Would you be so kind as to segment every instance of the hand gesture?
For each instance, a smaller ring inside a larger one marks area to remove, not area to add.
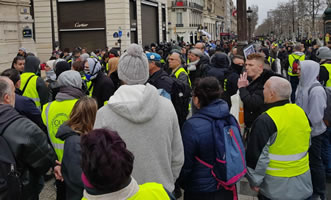
[[[244,73],[240,75],[240,77],[238,81],[238,88],[246,87],[250,84],[249,83],[247,79],[247,72],[244,72]]]

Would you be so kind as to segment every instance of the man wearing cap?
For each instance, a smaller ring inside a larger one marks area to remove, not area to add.
[[[26,49],[22,47],[20,48],[19,48],[17,56],[21,56],[26,57],[27,55]]]
[[[148,83],[149,83],[154,86],[158,89],[162,89],[166,91],[169,94],[171,94],[171,90],[173,82],[174,82],[170,76],[163,70],[161,68],[161,57],[159,54],[155,53],[146,53],[149,63],[149,71],[150,77],[148,81]]]
[[[189,72],[189,77],[191,81],[192,82],[194,83],[196,78],[200,78],[202,74],[202,69],[203,63],[201,59],[204,55],[200,50],[195,48],[189,51],[188,56],[190,62],[187,69]]]
[[[317,51],[316,55],[320,60],[321,58],[320,65],[320,69],[319,80],[323,86],[330,87],[331,87],[331,50],[327,47],[320,47]]]
[[[123,83],[109,100],[108,104],[99,109],[97,113],[94,128],[105,128],[117,131],[120,136],[125,142],[129,150],[134,154],[135,158],[132,175],[137,181],[139,185],[148,182],[154,182],[161,183],[167,190],[172,192],[174,189],[174,184],[179,174],[184,161],[184,154],[182,141],[176,113],[171,101],[161,96],[155,87],[150,84],[146,83],[149,78],[149,65],[147,57],[143,51],[142,47],[136,44],[131,44],[126,51],[121,57],[118,64],[118,74],[119,78]]]
[[[317,50],[316,55],[321,61],[320,67],[319,80],[323,86],[330,87],[331,87],[331,50],[327,47],[321,47]],[[327,126],[327,130],[322,140],[322,158],[327,178],[331,179],[331,125],[329,121],[325,120],[324,121],[324,122]]]

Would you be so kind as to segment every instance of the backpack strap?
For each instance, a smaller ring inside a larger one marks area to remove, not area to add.
[[[28,79],[22,91],[22,93],[23,95],[25,91],[29,82],[35,75],[31,75]]]
[[[308,95],[309,95],[312,89],[318,86],[324,87],[319,83],[313,83],[311,87],[310,87],[308,91]]]

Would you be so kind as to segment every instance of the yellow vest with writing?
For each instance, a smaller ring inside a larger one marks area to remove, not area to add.
[[[41,109],[41,104],[39,94],[37,90],[37,82],[38,76],[33,73],[27,72],[26,72],[21,75],[21,82],[20,91],[21,89],[22,91],[26,84],[28,84],[22,96],[28,97],[32,99],[36,105],[36,106],[40,111]],[[32,76],[28,83],[27,83],[28,79]]]
[[[298,76],[298,74],[294,74],[293,71],[293,62],[297,59],[301,61],[305,60],[305,55],[300,56],[293,53],[294,54],[290,54],[288,57],[289,65],[288,71],[288,75],[293,76]]]
[[[64,145],[64,142],[56,137],[56,132],[57,134],[58,129],[64,122],[68,120],[71,112],[75,104],[78,100],[79,99],[73,99],[75,100],[54,101],[44,105],[42,113],[42,118],[43,122],[46,126],[48,131],[49,138],[55,151],[60,162],[62,161]]]
[[[267,169],[266,174],[273,176],[280,177],[294,177],[303,174],[309,170],[309,161],[308,152],[310,140],[310,136],[311,130],[308,119],[304,111],[298,106],[290,103],[282,106],[273,107],[266,112],[271,118],[275,124],[277,128],[277,135],[275,141],[269,148],[269,154],[270,162]]]
[[[136,194],[129,198],[127,199],[130,200],[169,200],[170,198],[169,196],[163,187],[162,184],[154,183],[146,183],[142,185],[139,185],[139,190]],[[87,198],[83,197],[82,200],[88,200]]]
[[[328,72],[329,74],[329,78],[327,82],[326,83],[326,87],[331,87],[331,64],[326,63],[324,64],[320,65],[323,66],[324,66]]]

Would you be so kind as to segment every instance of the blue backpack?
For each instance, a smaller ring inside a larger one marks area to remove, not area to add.
[[[214,163],[207,163],[196,156],[195,158],[198,162],[211,169],[211,175],[215,178],[218,183],[217,190],[221,186],[226,189],[233,191],[234,199],[238,199],[237,195],[235,185],[247,172],[245,158],[245,151],[241,136],[240,130],[237,122],[235,118],[230,114],[224,118],[215,120],[203,115],[199,114],[193,117],[201,118],[210,121],[212,125],[212,132],[214,141],[215,151],[216,158]]]

